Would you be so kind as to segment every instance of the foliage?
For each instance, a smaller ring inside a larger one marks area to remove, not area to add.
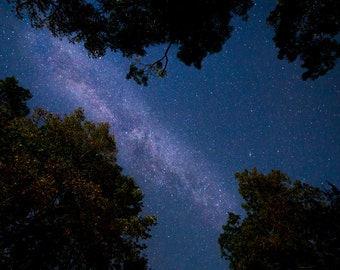
[[[246,212],[246,217],[241,221],[241,216],[230,212],[227,222],[223,227],[224,232],[220,236],[218,240],[221,248],[222,257],[230,261],[230,269],[339,269],[340,261],[339,231],[340,227],[340,191],[332,184],[332,189],[324,191],[299,181],[292,182],[287,176],[279,171],[273,171],[266,176],[254,169],[250,172],[246,170],[241,173],[237,173],[235,177],[239,182],[239,191],[245,201],[242,205]]]
[[[28,101],[32,96],[29,90],[23,88],[18,85],[18,81],[13,77],[8,77],[3,80],[0,80],[0,118],[3,121],[8,118],[11,119],[21,116],[25,116],[29,113],[29,109],[26,105],[26,101]]]
[[[121,51],[123,56],[140,58],[146,54],[146,48],[153,45],[162,44],[170,44],[163,56],[154,63],[161,63],[166,67],[167,54],[171,45],[175,45],[177,49],[177,56],[183,63],[200,68],[202,60],[209,54],[218,52],[222,49],[222,45],[229,39],[232,29],[230,22],[234,15],[239,16],[246,19],[247,12],[253,4],[252,0],[208,0],[170,0],[99,0],[95,1],[77,0],[70,1],[40,0],[8,0],[21,18],[27,13],[33,27],[47,27],[57,37],[68,37],[71,42],[83,42],[90,55],[96,57],[104,55],[107,50]],[[137,83],[146,85],[149,74],[160,74],[162,78],[166,73],[157,69],[145,70],[145,66],[138,71],[134,70],[135,65],[126,77],[136,79]],[[151,67],[155,69],[155,65],[145,65]]]
[[[129,71],[126,76],[127,80],[132,78],[137,84],[147,86],[148,82],[148,79],[150,75],[155,75],[159,77],[160,78],[165,78],[167,75],[166,69],[169,61],[168,56],[168,51],[170,50],[171,44],[172,43],[170,43],[167,48],[163,57],[155,62],[151,64],[144,64],[140,63],[140,57],[136,57],[136,62],[130,64],[130,68]],[[165,61],[164,63],[162,62]]]
[[[168,53],[171,46],[176,47],[178,59],[187,65],[193,65],[197,68],[201,68],[202,61],[207,55],[221,51],[223,45],[230,37],[232,30],[231,21],[234,15],[247,19],[247,13],[253,5],[253,0],[188,0],[184,1],[178,0],[98,0],[94,1],[78,0],[69,1],[43,0],[7,0],[12,6],[18,16],[22,18],[27,14],[33,27],[39,28],[46,27],[57,37],[66,37],[72,42],[83,42],[90,55],[94,57],[102,56],[109,50],[122,52],[123,56],[130,58],[134,57],[137,61],[131,63],[130,69],[126,77],[134,80],[139,84],[147,85],[150,74],[165,78],[168,61]],[[278,59],[287,59],[291,62],[299,58],[302,62],[302,67],[308,70],[301,75],[303,79],[315,79],[325,74],[334,67],[340,55],[339,33],[340,27],[339,0],[278,0],[277,5],[267,18],[269,24],[273,27],[275,32],[274,41],[279,50]],[[152,64],[140,64],[141,57],[146,55],[147,47],[160,44],[169,44],[162,56]]]
[[[6,122],[2,127],[0,133],[0,269],[146,269],[147,261],[141,250],[147,248],[143,240],[150,237],[149,230],[156,220],[154,216],[141,217],[143,194],[131,177],[122,175],[122,170],[116,163],[116,155],[117,151],[113,135],[109,134],[109,125],[105,123],[95,123],[85,120],[83,111],[79,109],[69,116],[62,117],[47,112],[37,108],[31,118],[16,117]]]
[[[279,0],[277,5],[268,18],[269,24],[273,26],[275,31],[274,42],[279,50],[278,57],[280,59],[286,58],[291,62],[299,58],[302,62],[302,67],[308,70],[301,75],[303,79],[315,79],[325,74],[330,70],[334,68],[336,61],[340,56],[340,45],[339,41],[340,23],[340,1],[336,0],[326,0],[322,1],[316,0]]]

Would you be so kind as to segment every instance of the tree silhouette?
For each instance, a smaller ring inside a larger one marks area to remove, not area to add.
[[[134,80],[139,84],[147,85],[149,76],[154,75],[165,78],[168,62],[168,53],[170,48],[176,48],[178,59],[188,66],[192,65],[199,69],[204,58],[209,54],[220,52],[226,41],[230,38],[232,30],[231,21],[234,16],[240,16],[246,21],[248,11],[253,5],[253,0],[171,0],[98,0],[94,1],[78,0],[6,0],[11,4],[17,15],[21,18],[27,14],[33,27],[39,28],[46,27],[57,37],[66,37],[72,42],[82,42],[91,56],[96,57],[102,56],[109,50],[122,52],[123,56],[133,59],[126,77]],[[315,79],[325,74],[334,67],[340,55],[339,33],[340,29],[340,5],[338,0],[278,0],[276,8],[271,12],[267,19],[268,23],[273,27],[275,32],[274,41],[279,50],[278,59],[287,59],[291,62],[299,59],[302,63],[302,67],[308,70],[301,75],[303,79]],[[164,54],[151,64],[145,64],[141,62],[142,57],[146,55],[148,47],[161,44],[167,44]]]
[[[340,23],[340,1],[336,0],[327,0],[323,1],[313,0],[280,0],[275,8],[270,14],[268,18],[269,24],[273,26],[275,31],[274,42],[279,50],[278,59],[287,59],[291,62],[299,58],[302,62],[302,67],[308,69],[302,75],[303,80],[309,79],[315,79],[325,74],[330,70],[334,68],[336,61],[340,56],[340,45],[339,41]]]
[[[229,212],[228,222],[223,227],[224,232],[220,236],[218,240],[220,245],[223,257],[230,261],[230,269],[337,269],[340,265],[340,249],[339,242],[340,214],[339,207],[340,191],[333,185],[331,190],[324,191],[299,181],[291,182],[289,178],[279,171],[273,171],[266,176],[254,169],[250,172],[246,170],[241,173],[237,173],[235,177],[239,182],[239,191],[245,201],[242,206],[246,212],[245,218],[241,222],[241,216]]]
[[[200,68],[202,60],[209,54],[218,52],[222,49],[222,45],[229,39],[233,28],[230,23],[234,15],[247,19],[247,12],[253,4],[251,0],[232,0],[228,1],[222,0],[171,0],[114,0],[99,0],[95,1],[75,0],[70,1],[66,0],[8,0],[12,5],[17,15],[21,18],[27,14],[33,27],[47,27],[54,36],[66,37],[72,42],[83,42],[90,55],[96,57],[103,56],[107,50],[120,51],[125,57],[138,59],[131,66],[126,78],[133,78],[137,83],[146,85],[149,75],[155,74],[161,77],[166,76],[166,69],[168,61],[168,53],[171,46],[177,48],[177,56],[183,63]],[[142,64],[139,59],[146,54],[146,48],[158,44],[169,44],[163,55],[152,64]]]
[[[23,88],[18,85],[18,81],[13,77],[8,77],[3,80],[0,80],[0,118],[4,121],[4,117],[11,119],[21,116],[26,116],[30,111],[26,104],[26,103],[32,96],[29,90]]]
[[[117,151],[113,135],[109,134],[109,125],[105,123],[95,123],[86,121],[82,110],[78,109],[73,114],[63,117],[51,114],[41,109],[36,109],[31,118],[18,116],[3,123],[0,130],[0,269],[147,269],[147,258],[141,253],[146,246],[143,240],[149,238],[150,227],[154,225],[156,218],[152,216],[141,217],[143,195],[133,178],[122,175],[122,169],[116,164],[116,155]]]

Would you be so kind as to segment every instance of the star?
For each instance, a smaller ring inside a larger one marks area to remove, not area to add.
[[[251,12],[248,22],[241,22],[221,53],[207,56],[200,71],[184,65],[176,60],[176,55],[170,53],[167,79],[151,78],[147,89],[124,79],[130,63],[118,54],[110,53],[99,59],[90,59],[81,44],[76,45],[55,38],[47,31],[32,29],[27,22],[18,20],[11,12],[6,2],[1,3],[0,68],[1,79],[7,76],[15,75],[22,86],[31,90],[34,96],[29,106],[45,108],[54,113],[68,114],[78,107],[83,107],[88,119],[98,122],[109,122],[119,150],[118,161],[125,174],[134,178],[144,194],[144,213],[158,216],[158,225],[151,231],[152,239],[148,241],[146,250],[151,268],[164,270],[181,269],[227,269],[227,262],[221,260],[217,239],[229,211],[243,214],[234,174],[252,166],[265,173],[277,168],[294,179],[300,179],[314,185],[329,181],[339,185],[340,165],[340,114],[339,67],[315,81],[301,82],[299,65],[278,60],[276,50],[271,42],[272,32],[266,27],[265,18],[271,8],[268,3],[258,3]],[[163,52],[164,47],[151,47],[150,57]]]

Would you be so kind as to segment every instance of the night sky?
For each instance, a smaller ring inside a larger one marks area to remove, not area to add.
[[[321,186],[328,181],[340,186],[340,66],[315,81],[302,81],[300,64],[277,60],[277,51],[272,40],[273,32],[265,22],[274,1],[257,1],[257,5],[251,9],[248,22],[234,20],[235,29],[230,40],[226,43],[220,53],[208,56],[204,61],[201,70],[186,66],[175,58],[175,49],[171,51],[167,79],[150,78],[149,87],[142,87],[124,79],[130,62],[117,53],[109,53],[100,59],[91,59],[83,47],[52,37],[48,31],[32,29],[27,21],[20,21],[12,14],[6,1],[0,1],[0,79],[14,75],[23,87],[31,90],[33,97],[29,104],[30,108],[41,107],[54,113],[69,114],[79,107],[83,107],[88,120],[109,122],[119,149],[118,162],[124,169],[124,173],[133,177],[144,193],[144,213],[158,216],[158,225],[152,229],[152,239],[147,240],[149,265],[155,270],[227,269],[228,265],[221,257],[217,239],[227,218],[227,211],[243,213],[240,207],[241,199],[238,193],[234,173],[255,167],[264,174],[278,168],[293,180],[299,179],[310,184]],[[168,45],[162,45],[151,49],[146,62],[158,59]]]

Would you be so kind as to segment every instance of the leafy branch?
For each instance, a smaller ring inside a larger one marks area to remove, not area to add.
[[[150,75],[156,76],[160,78],[165,78],[167,74],[166,71],[169,62],[168,53],[171,47],[172,43],[170,42],[167,47],[165,51],[163,56],[152,64],[144,64],[139,62],[140,58],[140,56],[136,56],[136,62],[130,64],[130,68],[129,71],[126,76],[127,79],[133,79],[136,83],[140,85],[147,86],[148,84],[148,79]]]

